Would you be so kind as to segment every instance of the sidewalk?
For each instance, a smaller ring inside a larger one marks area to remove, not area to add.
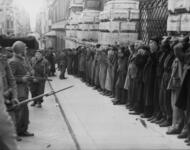
[[[55,89],[60,89],[58,88],[74,85],[75,87],[62,93],[59,93],[58,96],[75,133],[78,140],[80,144],[82,150],[139,150],[143,149],[146,150],[150,150],[154,149],[158,150],[162,149],[172,149],[170,150],[179,149],[189,149],[182,140],[178,140],[176,136],[170,136],[165,134],[167,128],[161,128],[154,124],[146,122],[148,127],[144,128],[140,122],[135,119],[140,116],[132,116],[128,114],[128,110],[126,110],[124,106],[115,106],[111,103],[111,99],[107,97],[101,95],[96,91],[89,87],[88,87],[78,79],[68,75],[68,80],[59,80],[58,78],[54,78],[53,85]]]
[[[42,108],[43,109],[36,108],[32,108],[29,104],[30,110],[30,120],[29,131],[34,133],[35,135],[34,137],[24,138],[20,143],[19,141],[20,150],[75,150],[75,146],[68,131],[67,127],[62,117],[58,107],[57,107],[53,96],[46,98]],[[50,90],[47,84],[47,88],[46,91],[50,91]]]

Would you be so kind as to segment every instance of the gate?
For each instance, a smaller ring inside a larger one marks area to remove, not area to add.
[[[140,25],[139,34],[139,38],[147,43],[152,36],[160,36],[167,35],[167,27],[168,9],[168,0],[147,0],[140,2]]]

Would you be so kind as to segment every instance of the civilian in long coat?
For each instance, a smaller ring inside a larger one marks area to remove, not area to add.
[[[58,57],[58,67],[60,71],[60,75],[59,78],[62,79],[67,79],[65,77],[65,73],[67,66],[68,62],[67,64],[67,55],[65,50],[63,51],[61,51],[60,55]]]
[[[143,80],[145,86],[144,90],[145,106],[145,110],[143,115],[141,116],[147,118],[152,116],[153,112],[154,112],[153,105],[154,99],[153,101],[154,95],[154,89],[156,73],[156,64],[158,57],[159,43],[159,39],[158,37],[154,37],[150,40],[149,44],[151,53],[144,68],[143,79]]]
[[[83,81],[84,81],[85,77],[85,65],[86,53],[86,49],[83,47],[81,50],[79,62],[79,67],[80,75]]]
[[[159,99],[160,94],[158,93],[160,93],[160,89],[162,78],[164,71],[164,64],[165,60],[169,53],[171,48],[170,47],[170,37],[166,37],[166,38],[162,40],[159,53],[158,56],[159,57],[157,62],[156,75],[154,90],[154,111],[152,117],[149,118],[148,121],[155,122],[155,123],[159,121],[160,121],[160,120],[162,116],[159,103],[160,97]]]
[[[113,84],[113,93],[112,97],[116,97],[116,84],[118,77],[118,70],[117,72],[118,68],[118,50],[115,46],[114,48],[113,46],[114,54],[112,61],[113,66],[112,69]]]
[[[133,104],[133,79],[132,80],[133,73],[137,72],[136,71],[136,67],[135,67],[133,62],[135,57],[136,57],[136,52],[134,46],[135,45],[130,45],[129,47],[130,55],[128,61],[128,68],[126,77],[124,87],[124,89],[128,90],[128,100],[126,104],[126,107],[132,110]]]
[[[142,46],[138,48],[137,54],[134,58],[133,60],[134,66],[136,70],[134,73],[136,74],[134,76],[133,74],[134,85],[133,92],[134,94],[133,99],[131,103],[132,107],[134,110],[134,112],[129,113],[132,114],[140,114],[144,112],[144,100],[143,96],[144,92],[143,90],[145,85],[143,83],[143,70],[150,52],[149,51],[149,47],[143,46]]]
[[[73,71],[72,71],[75,76],[78,74],[78,60],[77,49],[74,49],[73,52],[73,66],[72,67]]]
[[[190,56],[190,52],[189,37],[185,37],[179,44],[178,43],[174,49],[174,53],[175,51],[176,56],[180,61],[183,64],[184,68],[183,66],[182,84],[180,89],[179,94],[177,97],[177,99],[176,106],[184,111],[188,112],[187,113],[186,115],[187,121],[187,127],[186,124],[182,132],[178,137],[181,138],[187,138],[188,145],[190,145],[190,85],[190,77],[189,64],[190,64],[189,60]]]
[[[91,83],[92,79],[91,81],[92,73],[92,65],[94,58],[94,54],[92,46],[90,49],[89,60],[87,65],[88,69],[88,84],[91,85],[92,85]]]
[[[87,48],[86,60],[85,61],[86,65],[85,69],[86,77],[86,82],[89,86],[90,77],[90,73],[91,69],[90,71],[91,59],[91,49],[89,48]]]
[[[138,87],[135,87],[135,80],[137,72],[137,67],[135,63],[134,64],[135,58],[137,55],[137,53],[135,53],[130,57],[130,61],[127,63],[129,63],[128,68],[128,72],[127,74],[125,83],[124,88],[128,90],[128,97],[127,108],[131,109],[129,110],[134,110],[134,105],[136,101],[136,88]]]
[[[108,96],[111,96],[113,99],[115,92],[115,82],[117,81],[115,81],[117,77],[116,73],[118,64],[117,61],[117,52],[116,48],[110,48],[110,50],[108,52],[108,67],[107,71],[106,84],[105,86],[107,91],[108,91]]]
[[[171,45],[172,49],[173,50],[176,57],[172,65],[172,72],[170,80],[168,86],[168,90],[171,90],[171,99],[172,113],[173,111],[172,118],[172,126],[168,128],[167,134],[179,134],[179,136],[184,135],[182,134],[187,134],[187,123],[185,115],[186,115],[185,111],[184,111],[176,106],[177,98],[179,94],[181,86],[183,73],[183,65],[177,56],[175,52],[177,47],[176,46],[177,42],[178,44],[178,39],[173,38]]]
[[[162,79],[161,84],[160,90],[162,91],[160,97],[159,96],[160,100],[160,107],[162,114],[162,118],[160,122],[158,124],[162,127],[167,127],[171,125],[172,121],[172,117],[171,100],[171,90],[167,90],[167,87],[171,76],[172,68],[172,64],[175,58],[174,54],[172,50],[169,50],[169,53],[164,62],[164,71]]]
[[[119,48],[118,55],[118,68],[117,70],[118,76],[116,84],[116,90],[115,88],[116,92],[115,91],[116,95],[116,97],[115,101],[112,102],[116,105],[117,104],[126,104],[127,98],[127,92],[124,88],[125,79],[127,74],[127,68],[128,64],[129,52],[127,49],[126,51],[124,47],[123,46],[120,50]]]
[[[108,57],[107,55],[108,59],[108,64],[107,73],[106,77],[105,88],[109,93],[110,95],[114,94],[112,93],[113,91],[113,85],[114,77],[112,72],[113,70],[114,64],[113,66],[114,52],[112,48],[109,48],[108,53]]]
[[[70,76],[72,74],[72,70],[73,58],[72,51],[73,50],[69,49],[67,51],[67,65],[68,63],[67,67],[67,71]]]
[[[50,50],[47,55],[46,58],[49,62],[50,64],[50,69],[49,76],[54,76],[55,74],[56,69],[55,68],[55,56],[52,50]]]
[[[182,125],[185,119],[183,110],[175,106],[177,99],[177,95],[179,94],[179,90],[181,86],[182,72],[183,74],[182,67],[183,69],[182,63],[178,60],[180,59],[176,58],[175,59],[172,65],[172,72],[170,80],[168,86],[168,90],[171,90],[171,103],[173,115],[172,116],[172,126],[168,129],[167,134],[180,134],[182,130]]]
[[[93,64],[94,68],[93,72],[92,76],[93,74],[93,81],[95,89],[97,88],[96,83],[96,72],[97,66],[98,52],[96,48],[95,52]]]
[[[80,67],[79,63],[80,65],[79,61],[80,63],[80,58],[82,50],[81,51],[82,47],[80,45],[76,50],[77,64],[76,63],[77,67],[77,76],[80,77],[81,77],[81,73],[79,69]]]
[[[107,71],[107,64],[108,66],[107,61],[107,51],[105,50],[103,50],[99,53],[101,53],[100,56],[100,65],[99,78],[100,86],[104,93],[105,91],[105,85],[106,77],[107,73],[106,75]]]
[[[95,72],[94,80],[96,87],[96,89],[101,90],[100,87],[99,77],[100,65],[100,50],[97,50],[96,59]]]
[[[96,63],[96,52],[94,48],[91,56],[92,61],[91,72],[91,81],[90,81],[92,86],[95,86],[94,77],[95,79],[95,69],[96,65],[95,67]]]

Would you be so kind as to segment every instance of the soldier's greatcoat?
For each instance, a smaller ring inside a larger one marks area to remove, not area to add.
[[[22,77],[27,76],[25,75],[30,75],[30,74],[32,71],[30,67],[27,64],[25,60],[26,59],[17,55],[16,55],[11,59],[10,59],[9,63],[12,70],[14,76],[16,80],[17,86],[18,100],[21,101],[28,99],[29,91],[29,87],[27,82],[23,81]],[[29,122],[29,110],[27,104],[19,107],[16,112],[16,121],[17,133],[20,134],[24,133],[27,131]]]

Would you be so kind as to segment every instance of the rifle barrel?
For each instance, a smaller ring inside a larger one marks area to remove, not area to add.
[[[34,78],[35,80],[35,78],[38,79],[42,79],[50,81],[52,81],[52,79],[49,79],[45,77],[38,77],[26,75],[28,77]],[[25,77],[22,75],[16,75],[18,76],[14,76],[17,77]]]
[[[37,96],[23,101],[9,109],[7,110],[10,111],[11,111],[20,106],[28,103],[36,100],[40,98],[45,96],[46,97],[53,95],[62,91],[64,91],[73,87],[75,87],[73,85],[68,87],[67,87],[60,90],[48,92],[49,93],[42,94]]]

